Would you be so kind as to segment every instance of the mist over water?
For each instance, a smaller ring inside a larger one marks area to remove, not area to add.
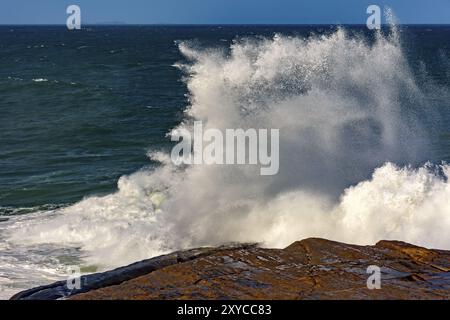
[[[275,128],[280,130],[280,170],[276,176],[260,176],[258,166],[238,165],[198,165],[177,168],[170,162],[170,153],[149,149],[149,157],[161,164],[153,169],[143,169],[119,179],[117,192],[104,196],[92,196],[70,206],[21,216],[5,223],[7,250],[20,249],[24,256],[43,255],[30,250],[39,246],[47,246],[57,252],[52,255],[59,264],[57,247],[68,249],[84,265],[94,265],[100,269],[122,265],[177,249],[239,241],[258,242],[267,247],[284,247],[297,240],[312,236],[359,244],[371,244],[382,239],[395,239],[431,247],[450,249],[450,189],[448,182],[450,167],[445,164],[438,166],[426,163],[431,158],[429,127],[436,120],[428,95],[438,89],[430,81],[426,93],[421,87],[405,56],[398,31],[394,27],[386,34],[378,33],[372,41],[362,36],[349,35],[343,27],[329,34],[298,37],[278,34],[271,38],[249,37],[236,39],[228,50],[200,47],[189,41],[179,42],[179,49],[187,61],[175,64],[184,72],[189,94],[189,100],[184,119],[177,127],[192,130],[193,120],[202,120],[205,129],[250,128]],[[24,263],[18,258],[10,264],[20,268]]]

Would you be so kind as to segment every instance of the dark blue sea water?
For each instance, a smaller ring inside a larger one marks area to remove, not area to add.
[[[193,40],[202,46],[228,46],[232,40],[240,37],[271,36],[276,33],[304,36],[313,33],[328,33],[336,28],[327,26],[93,26],[75,32],[68,32],[65,27],[45,26],[0,26],[0,198],[1,214],[8,214],[19,208],[72,203],[87,195],[108,193],[115,189],[117,180],[121,175],[131,173],[144,166],[153,166],[146,155],[148,150],[168,147],[168,138],[164,135],[180,121],[186,103],[186,85],[181,81],[182,73],[172,65],[183,59],[176,45],[177,41]],[[448,89],[450,82],[450,26],[403,26],[402,38],[412,69],[418,72],[425,68],[428,75],[427,81],[433,80]],[[450,160],[450,120],[433,140],[435,153],[429,156],[433,160]],[[448,108],[448,100],[438,96],[431,103],[442,109]],[[364,27],[346,27],[355,32],[366,32]],[[446,121],[450,118],[450,111],[442,110]]]

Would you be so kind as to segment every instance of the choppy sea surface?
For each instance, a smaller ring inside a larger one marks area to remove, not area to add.
[[[0,26],[0,298],[7,298],[17,291],[66,277],[66,266],[79,265],[85,273],[107,269],[176,249],[234,241],[256,241],[268,246],[284,246],[300,238],[317,236],[355,243],[369,243],[386,238],[403,240],[422,245],[450,249],[450,188],[448,184],[450,153],[450,25],[408,26],[390,26],[377,33],[360,26],[88,26],[73,32],[58,26]],[[280,128],[280,173],[272,177],[260,177],[254,167],[213,166],[174,167],[168,159],[172,145],[168,132],[177,127],[191,128],[193,119],[203,121],[210,128]]]

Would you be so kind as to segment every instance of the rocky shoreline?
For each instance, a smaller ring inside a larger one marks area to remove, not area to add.
[[[261,248],[254,244],[234,244],[213,248],[203,248],[181,251],[145,260],[110,271],[82,276],[80,289],[70,290],[64,280],[52,284],[23,291],[13,296],[12,300],[36,300],[71,299],[79,300],[118,299],[131,299],[135,300],[150,299],[450,299],[450,251],[428,249],[397,241],[381,241],[372,246],[358,246],[316,238],[309,238],[292,244],[284,249],[271,249]],[[369,266],[378,266],[381,272],[380,289],[368,289],[367,281],[371,274],[367,272]]]

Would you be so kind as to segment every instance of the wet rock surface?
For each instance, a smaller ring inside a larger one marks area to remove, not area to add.
[[[105,273],[86,276],[91,283],[91,287],[84,288],[82,292],[72,292],[64,291],[59,297],[70,295],[69,299],[450,299],[450,251],[428,249],[396,241],[381,241],[373,246],[357,246],[321,239],[311,238],[296,242],[284,249],[266,249],[251,245],[239,245],[189,250],[147,260],[140,262],[142,268],[136,268],[136,264]],[[14,297],[21,299],[56,299],[56,294],[50,293],[65,287],[60,285],[41,289],[28,290]],[[381,289],[367,289],[368,276],[367,268],[372,265],[379,266],[381,271]],[[153,266],[158,261],[158,267]]]
[[[67,287],[67,281],[60,281],[44,286],[34,288],[20,292],[11,297],[11,300],[49,300],[65,298],[85,292],[122,283],[128,280],[136,278],[142,275],[148,274],[161,268],[179,263],[181,263],[207,255],[219,250],[231,250],[238,247],[243,249],[253,245],[243,244],[231,244],[226,246],[215,248],[200,248],[176,252],[137,262],[127,266],[104,272],[85,275],[80,278],[81,289],[73,289]]]

